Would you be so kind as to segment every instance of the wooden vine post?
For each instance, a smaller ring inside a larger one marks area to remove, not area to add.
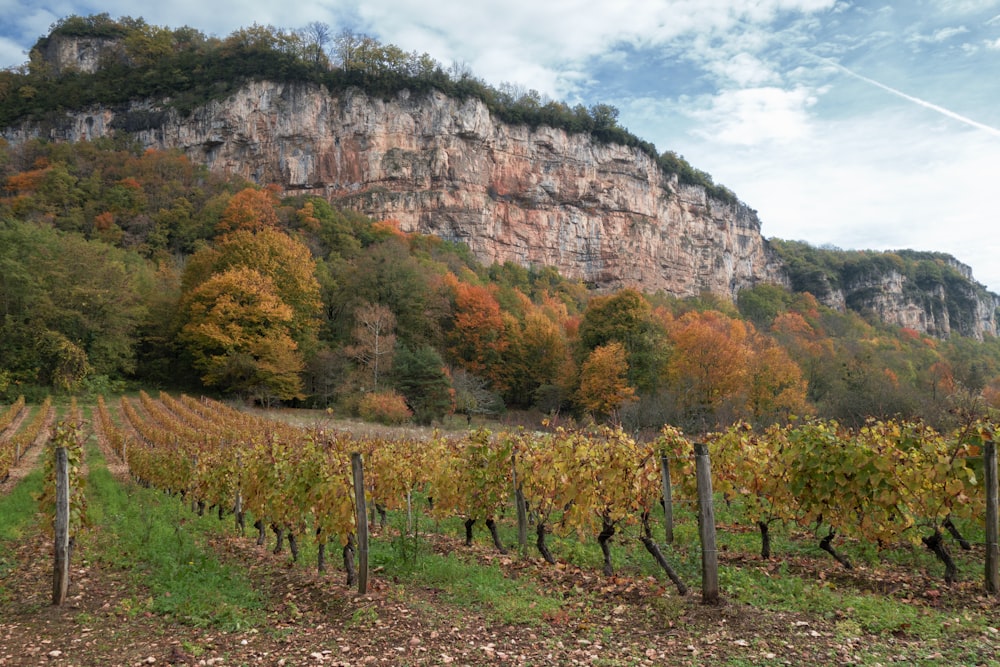
[[[356,508],[356,523],[358,543],[358,591],[359,595],[367,594],[368,582],[368,548],[369,544],[367,506],[366,508],[364,477],[362,457],[360,452],[352,452],[351,457]]]
[[[665,535],[665,544],[672,544],[674,540],[673,527],[672,489],[671,484],[669,461],[666,452],[661,452],[660,457],[661,465],[662,491],[664,511]]]
[[[991,441],[984,444],[983,450],[984,472],[984,482],[986,497],[986,547],[985,586],[988,593],[993,594],[1000,593],[1000,573],[998,573],[998,534],[1000,530],[998,516],[998,469],[996,443]]]
[[[527,515],[523,493],[517,475],[516,461],[517,451],[515,446],[511,455],[512,483],[514,490],[514,494],[516,511],[518,530],[518,540],[519,550],[522,555],[525,555],[527,548]]]
[[[702,601],[706,604],[715,604],[719,602],[718,563],[716,545],[716,532],[710,464],[707,444],[698,443],[694,445],[695,454],[697,489],[699,510],[698,518],[702,555]]]
[[[68,453],[66,447],[60,446],[55,448],[55,477],[56,499],[54,532],[55,536],[53,584],[53,604],[60,607],[65,601],[67,596],[69,580],[69,474]]]

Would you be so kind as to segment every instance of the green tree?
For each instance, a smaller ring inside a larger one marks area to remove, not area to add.
[[[666,363],[668,351],[666,333],[653,317],[650,304],[640,293],[632,289],[625,289],[611,295],[594,297],[588,304],[579,327],[580,355],[581,360],[598,347],[613,342],[620,342],[626,351],[630,384],[643,392],[653,392],[658,385]]]
[[[558,387],[568,384],[567,370],[572,364],[564,335],[559,324],[548,317],[539,309],[527,313],[524,320],[516,330],[512,329],[510,353],[506,356],[511,385],[508,394],[514,403],[527,407],[538,399],[537,393],[541,387],[549,387],[548,395]]]
[[[146,311],[141,295],[141,287],[150,277],[148,266],[137,255],[110,247],[103,243],[85,240],[81,236],[27,223],[9,221],[0,225],[0,369],[7,369],[20,382],[52,385],[54,378],[70,376],[50,370],[54,367],[43,358],[65,357],[62,352],[49,354],[53,350],[68,351],[72,345],[74,359],[83,354],[83,362],[73,364],[85,377],[92,374],[119,377],[130,375],[135,370],[135,348],[138,328],[144,319]],[[44,340],[59,341],[42,349],[37,346]],[[79,376],[69,384],[79,384]]]
[[[435,419],[439,420],[454,410],[454,394],[451,383],[440,354],[433,348],[428,346],[422,346],[412,350],[403,346],[396,354],[394,372],[396,388],[406,399],[416,422],[423,425],[429,425]]]
[[[326,306],[331,334],[335,340],[347,342],[351,333],[351,314],[363,303],[379,303],[389,308],[397,318],[397,337],[401,344],[413,347],[425,345],[439,345],[442,341],[441,325],[448,312],[448,303],[443,293],[443,289],[431,270],[411,255],[404,239],[393,237],[373,244],[364,249],[351,261],[330,264],[331,280],[338,287],[328,293],[330,300]]]

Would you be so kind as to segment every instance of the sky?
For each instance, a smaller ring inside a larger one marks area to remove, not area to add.
[[[848,249],[945,251],[971,267],[977,281],[1000,292],[1000,0],[609,0],[323,0],[287,5],[269,0],[173,0],[141,9],[130,0],[0,0],[0,68],[24,64],[27,51],[60,17],[108,12],[112,17],[141,16],[147,23],[173,28],[187,25],[219,38],[254,23],[295,30],[317,20],[337,31],[350,29],[431,57],[445,65],[460,64],[491,85],[511,84],[572,105],[610,104],[619,109],[619,124],[662,151],[674,151],[730,189],[759,214],[764,236]]]

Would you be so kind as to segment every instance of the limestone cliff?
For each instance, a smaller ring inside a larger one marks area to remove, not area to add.
[[[773,248],[782,258],[792,288],[797,291],[809,291],[826,305],[839,310],[849,309],[889,324],[912,329],[941,338],[956,334],[978,338],[1000,334],[1000,296],[991,293],[973,279],[972,269],[944,253],[903,250],[892,252],[852,251],[813,248],[801,242],[775,241]]]
[[[262,184],[279,183],[289,192],[308,191],[376,217],[396,219],[405,231],[419,231],[466,243],[481,261],[556,266],[563,274],[600,286],[634,285],[642,289],[686,296],[708,291],[731,298],[742,288],[764,281],[781,281],[780,268],[770,253],[754,210],[709,198],[702,187],[681,185],[640,150],[597,143],[589,136],[541,127],[536,130],[496,122],[478,99],[458,101],[437,92],[413,96],[404,91],[386,100],[354,90],[334,95],[312,84],[258,82],[248,84],[227,99],[207,104],[186,118],[155,101],[135,102],[124,108],[96,108],[67,115],[65,123],[45,131],[52,139],[74,141],[128,131],[149,147],[178,149],[211,168],[235,173]],[[40,131],[33,126],[8,131],[5,136],[15,142]]]
[[[873,313],[883,322],[909,328],[941,338],[947,338],[953,333],[980,338],[985,334],[997,335],[997,310],[1000,306],[1000,297],[976,289],[971,281],[950,286],[936,285],[926,289],[918,289],[904,275],[893,271],[878,277],[848,285],[838,296],[853,311]]]
[[[73,70],[83,73],[92,73],[111,60],[125,60],[124,52],[119,38],[107,37],[82,37],[53,34],[40,40],[37,46],[43,58],[51,67],[53,74],[57,75]]]

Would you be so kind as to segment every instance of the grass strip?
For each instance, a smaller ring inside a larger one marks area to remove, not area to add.
[[[16,574],[18,566],[13,556],[13,550],[10,545],[25,536],[25,531],[36,523],[37,503],[35,497],[42,492],[42,471],[37,465],[34,470],[17,484],[8,494],[0,496],[0,602],[7,599],[8,593],[4,585],[7,577]]]
[[[119,484],[110,474],[99,451],[91,446],[87,451],[90,473],[88,480],[88,504],[91,523],[97,527],[91,552],[92,558],[132,573],[133,582],[149,591],[148,610],[185,624],[234,631],[258,625],[264,620],[263,602],[243,574],[219,561],[207,545],[208,538],[219,533],[219,522],[207,516],[199,517],[187,510],[179,498],[132,484]]]
[[[525,578],[509,579],[501,567],[476,562],[471,555],[439,554],[420,538],[402,537],[404,526],[400,516],[399,534],[391,540],[373,540],[370,545],[370,565],[391,571],[394,578],[404,584],[435,589],[443,599],[457,606],[476,610],[498,622],[530,626],[544,623],[551,614],[564,608],[565,602],[561,595],[550,595],[539,585]]]
[[[35,498],[42,490],[42,471],[37,465],[36,468],[17,484],[8,494],[0,496],[0,542],[12,541],[22,538],[26,527],[34,523],[38,509],[38,504]]]

